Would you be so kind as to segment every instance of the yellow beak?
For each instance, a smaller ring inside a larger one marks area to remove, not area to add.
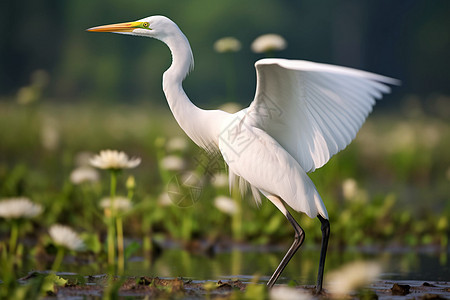
[[[131,32],[135,29],[138,28],[142,28],[142,26],[143,22],[126,22],[124,23],[120,23],[116,24],[106,25],[94,27],[87,29],[87,31],[98,32]]]

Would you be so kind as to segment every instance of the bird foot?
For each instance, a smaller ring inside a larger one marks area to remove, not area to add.
[[[328,294],[321,288],[317,288],[317,286],[314,290],[314,295],[319,295],[324,296]]]

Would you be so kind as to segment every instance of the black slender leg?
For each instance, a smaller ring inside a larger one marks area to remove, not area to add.
[[[321,247],[321,251],[319,265],[318,277],[317,280],[316,293],[320,293],[322,290],[323,278],[324,272],[324,268],[326,255],[328,243],[330,232],[330,224],[328,220],[323,218],[319,215],[318,217],[321,223],[322,239]]]
[[[286,266],[292,257],[300,247],[304,241],[305,235],[304,231],[300,226],[288,211],[286,216],[288,220],[294,228],[295,234],[294,242],[289,249],[281,262],[271,277],[267,284],[270,289],[275,283]]]

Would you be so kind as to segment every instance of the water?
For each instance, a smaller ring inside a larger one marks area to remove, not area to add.
[[[239,279],[244,282],[248,282],[257,276],[261,282],[267,281],[283,257],[287,247],[268,248],[264,247],[246,247],[241,246],[218,252],[212,256],[204,254],[194,254],[178,248],[171,248],[163,250],[159,256],[151,260],[140,257],[132,257],[127,263],[125,276],[157,276],[163,278],[181,277],[194,280],[218,280]],[[382,267],[381,279],[390,280],[408,280],[433,282],[440,281],[450,281],[450,275],[449,252],[440,252],[423,249],[419,251],[412,249],[391,249],[387,251],[373,251],[369,249],[356,249],[344,251],[337,251],[330,249],[327,255],[325,274],[346,264],[358,260],[379,262]],[[283,272],[277,283],[287,283],[293,280],[298,284],[305,285],[314,285],[316,280],[319,257],[319,249],[305,247],[299,250]],[[83,263],[71,261],[69,256],[61,267],[61,271],[72,272],[85,276],[106,273],[105,267],[94,261]],[[39,270],[45,269],[44,265],[26,265],[23,272],[27,272],[32,269]]]
[[[259,276],[261,281],[267,281],[285,254],[285,250],[277,249],[277,251],[244,251],[240,248],[220,253],[210,258],[206,256],[190,254],[184,251],[174,249],[165,251],[160,258],[149,267],[153,276],[175,277],[179,276],[199,280],[211,280],[237,278],[243,281],[249,281],[255,276]],[[340,252],[330,250],[327,256],[325,272],[336,269],[347,263],[358,260],[379,262],[382,267],[381,279],[404,280],[442,281],[450,281],[450,265],[448,259],[448,253],[444,253],[408,251],[395,251],[370,253],[356,250]],[[320,251],[315,249],[302,249],[296,254],[283,272],[278,283],[287,283],[292,280],[303,285],[314,285],[316,281]],[[148,270],[141,261],[136,261],[129,264],[127,272],[131,275],[148,275]]]

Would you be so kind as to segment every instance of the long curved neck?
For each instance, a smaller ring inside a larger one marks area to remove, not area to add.
[[[168,70],[163,75],[163,88],[167,101],[172,112],[179,125],[196,144],[203,148],[209,148],[217,143],[214,129],[208,128],[208,124],[211,117],[210,111],[206,111],[195,106],[189,99],[182,87],[182,82],[189,72],[193,65],[193,58],[190,46],[188,40],[180,30],[179,33],[168,36],[162,40],[170,49],[172,56],[172,63]]]

